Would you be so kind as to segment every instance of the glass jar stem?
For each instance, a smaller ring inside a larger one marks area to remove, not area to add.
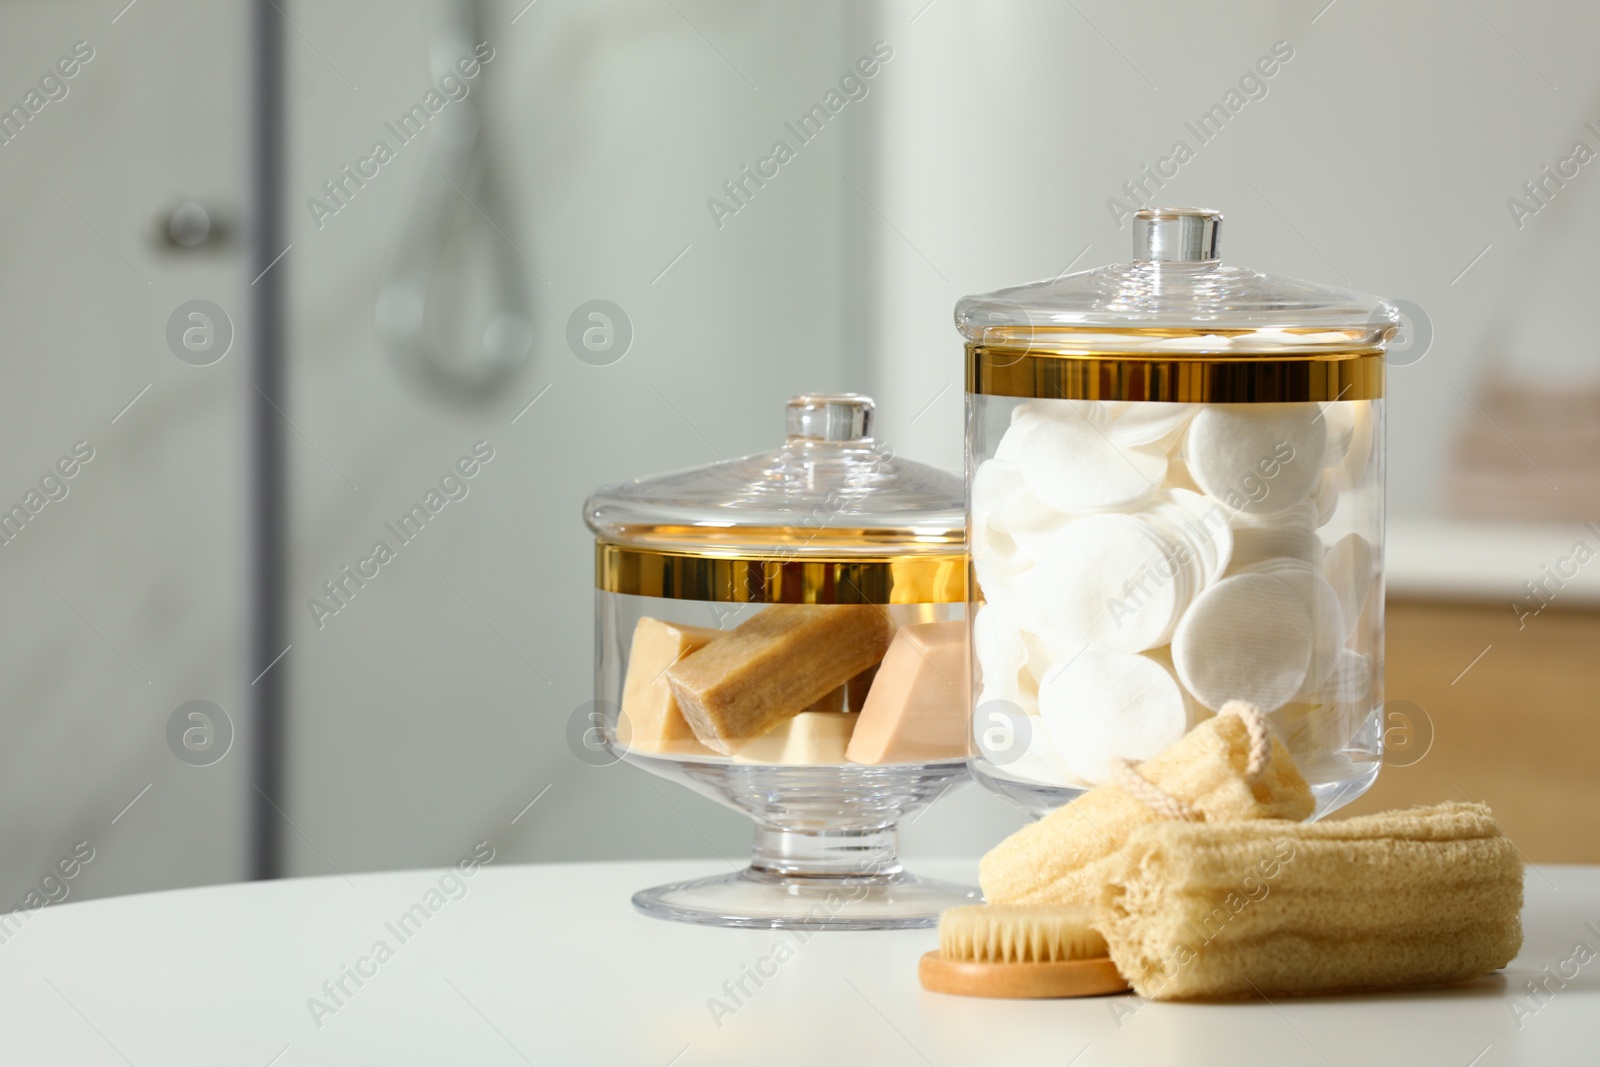
[[[808,830],[761,825],[757,829],[752,852],[751,870],[754,874],[774,877],[861,878],[890,877],[902,871],[898,857],[898,832],[895,826],[866,830]]]

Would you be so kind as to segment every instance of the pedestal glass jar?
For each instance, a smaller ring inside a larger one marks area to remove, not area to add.
[[[711,925],[862,929],[933,925],[941,909],[977,899],[975,890],[919,878],[902,869],[897,858],[898,822],[967,778],[970,730],[963,485],[955,475],[901,459],[871,436],[872,400],[846,395],[793,397],[786,408],[787,441],[775,451],[600,489],[586,502],[586,521],[597,537],[597,705],[606,743],[621,759],[748,814],[758,824],[751,865],[738,873],[647,889],[633,897],[638,909],[656,916]]]
[[[1327,813],[1363,793],[1379,772],[1382,750],[1384,350],[1399,321],[1394,307],[1377,298],[1225,265],[1215,255],[1221,215],[1206,210],[1141,211],[1134,221],[1134,261],[963,299],[955,310],[967,355],[967,466],[971,552],[975,778],[1037,816],[1108,778],[1113,759],[1150,759],[1232,699],[1250,700],[1267,713]]]

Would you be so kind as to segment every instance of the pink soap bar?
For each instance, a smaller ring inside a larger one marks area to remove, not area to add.
[[[872,682],[847,749],[846,758],[855,763],[878,764],[964,758],[968,755],[971,728],[967,623],[958,621],[905,625],[898,630]]]

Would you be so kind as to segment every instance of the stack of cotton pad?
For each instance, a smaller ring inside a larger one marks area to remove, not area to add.
[[[1304,751],[1342,746],[1360,723],[1356,714],[1331,725],[1310,710],[1334,705],[1365,711],[1374,673],[1370,657],[1345,646],[1358,626],[1375,572],[1373,545],[1352,533],[1327,550],[1318,531],[1333,516],[1341,491],[1359,486],[1372,449],[1372,425],[1365,404],[1193,404],[1036,400],[1018,404],[993,455],[974,470],[970,497],[973,564],[983,601],[974,618],[974,647],[982,678],[981,703],[1000,700],[1037,719],[1026,752],[1003,761],[1009,773],[1052,784],[1081,786],[1105,781],[1116,756],[1140,761],[1160,753],[1229,699],[1247,700],[1295,725]]]

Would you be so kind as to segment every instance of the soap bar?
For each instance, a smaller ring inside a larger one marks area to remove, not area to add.
[[[968,647],[964,620],[908,625],[899,629],[881,664],[863,706],[847,755],[853,763],[874,764],[962,758],[968,754],[970,729]]]
[[[666,754],[715,754],[699,742],[682,714],[665,676],[666,669],[721,635],[714,629],[675,624],[644,616],[636,625],[632,640],[617,732],[619,744],[644,752]]]
[[[718,640],[685,658],[667,670],[667,678],[685,718],[701,743],[728,755],[816,702],[838,686],[882,659],[893,635],[893,626],[882,609],[873,605],[817,605],[779,604],[766,608]]]
[[[760,764],[793,765],[840,764],[846,763],[846,751],[859,715],[834,711],[804,711],[782,722],[767,733],[739,749],[734,755],[734,762]]]

